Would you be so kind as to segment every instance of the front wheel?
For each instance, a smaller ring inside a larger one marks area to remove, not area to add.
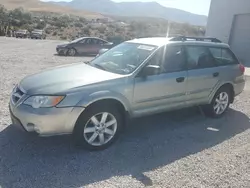
[[[75,56],[76,54],[76,50],[73,48],[72,48],[68,50],[67,53],[68,56]]]
[[[218,118],[222,117],[228,109],[230,104],[231,94],[230,90],[226,87],[223,87],[217,91],[211,103],[205,107],[204,112],[205,110],[205,114],[209,116],[209,117]]]
[[[111,106],[106,106],[96,105],[91,107],[81,114],[82,115],[78,118],[74,132],[74,137],[77,144],[86,148],[90,150],[100,150],[105,149],[111,145],[118,137],[121,132],[123,124],[122,120],[122,116],[116,108]]]

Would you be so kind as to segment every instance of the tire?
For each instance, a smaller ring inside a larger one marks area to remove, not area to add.
[[[66,52],[67,56],[75,56],[77,53],[75,49],[74,48],[70,48],[67,52],[67,54]]]
[[[219,89],[214,96],[214,97],[211,103],[208,105],[204,107],[204,113],[209,117],[215,118],[219,118],[223,116],[225,114],[229,107],[232,95],[232,93],[228,87],[223,87]]]
[[[122,115],[115,106],[97,104],[88,108],[81,114],[76,123],[73,135],[75,141],[77,145],[89,150],[102,150],[107,148],[115,142],[118,138],[122,130],[123,124]],[[106,118],[105,123],[101,123],[101,120]]]

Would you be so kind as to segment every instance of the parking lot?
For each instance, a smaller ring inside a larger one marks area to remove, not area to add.
[[[250,184],[250,84],[249,78],[244,92],[237,98],[227,114],[222,119],[210,119],[202,115],[197,108],[187,109],[140,118],[132,121],[129,127],[118,141],[110,148],[104,151],[92,152],[81,150],[73,145],[71,136],[65,136],[46,138],[42,138],[27,134],[11,124],[8,109],[9,96],[14,85],[25,76],[55,66],[91,60],[91,57],[63,57],[55,55],[55,48],[59,41],[18,39],[2,37],[0,41],[0,157],[0,188],[50,188],[111,187],[129,187],[133,188],[142,187],[193,187],[242,187],[249,188]]]

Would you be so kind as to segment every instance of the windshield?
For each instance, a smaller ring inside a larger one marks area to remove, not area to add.
[[[84,39],[83,36],[82,38],[78,38],[70,42],[74,43],[78,42]]]
[[[34,30],[33,33],[42,33],[42,30]]]
[[[133,72],[150,54],[152,54],[157,47],[156,46],[140,44],[125,42],[111,49],[90,62],[90,66],[91,65],[101,69],[111,72],[119,74],[129,74]]]

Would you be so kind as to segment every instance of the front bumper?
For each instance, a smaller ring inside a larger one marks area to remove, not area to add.
[[[66,55],[68,50],[67,48],[61,48],[57,47],[56,50],[59,55]]]
[[[42,37],[42,35],[37,35],[33,34],[29,36],[32,38],[34,38],[41,39]]]
[[[50,136],[66,134],[71,134],[73,131],[76,122],[79,116],[85,108],[78,107],[56,108],[57,107],[51,108],[43,108],[35,109],[28,105],[20,104],[14,105],[11,99],[9,106],[11,117],[13,123],[23,127],[27,132],[34,132],[41,136]]]
[[[16,37],[23,37],[21,38],[28,36],[24,34],[16,34]]]

